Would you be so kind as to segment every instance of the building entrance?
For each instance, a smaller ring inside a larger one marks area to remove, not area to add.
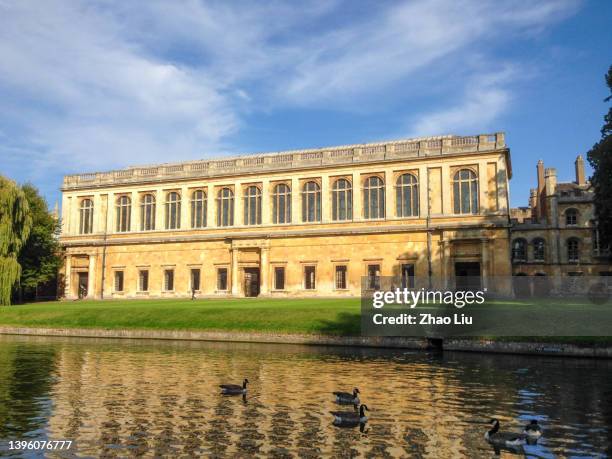
[[[78,280],[77,284],[78,292],[78,298],[82,299],[83,298],[87,297],[88,289],[88,273],[86,272],[79,272],[78,275]]]
[[[481,289],[481,271],[479,262],[455,262],[455,274],[456,290],[473,291]]]
[[[260,287],[260,272],[259,268],[244,268],[244,293],[246,297],[255,297],[259,295]]]

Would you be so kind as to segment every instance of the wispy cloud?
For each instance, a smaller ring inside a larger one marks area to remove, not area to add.
[[[200,157],[206,152],[231,151],[239,138],[245,112],[271,111],[282,108],[362,110],[375,98],[393,98],[398,92],[405,96],[431,97],[433,103],[425,104],[419,113],[397,113],[408,121],[407,131],[417,135],[476,129],[501,115],[513,99],[512,80],[521,62],[509,62],[496,66],[472,64],[475,60],[492,58],[492,44],[527,34],[536,34],[576,11],[581,2],[565,0],[538,3],[509,1],[483,2],[479,0],[356,3],[352,2],[305,0],[298,5],[293,2],[158,1],[130,2],[107,0],[84,2],[65,0],[0,2],[0,131],[5,132],[0,143],[0,166],[15,171],[15,164],[28,162],[29,176]]]

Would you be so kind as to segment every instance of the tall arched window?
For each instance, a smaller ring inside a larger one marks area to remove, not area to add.
[[[156,204],[155,197],[151,194],[146,194],[142,197],[141,204],[141,230],[144,231],[155,230],[155,226]]]
[[[567,226],[573,226],[577,225],[578,217],[578,211],[575,209],[571,208],[566,210],[565,215],[565,221]]]
[[[396,217],[404,217],[419,216],[419,200],[418,179],[412,174],[403,174],[398,178],[396,186]]]
[[[334,182],[332,189],[332,219],[337,221],[352,220],[352,187],[350,182],[345,179],[339,179]]]
[[[191,228],[202,228],[206,227],[207,223],[207,198],[206,193],[202,190],[197,190],[192,193],[191,202]]]
[[[279,184],[275,186],[272,198],[273,204],[273,222],[277,224],[291,223],[291,190],[289,186],[285,184]]]
[[[540,238],[535,238],[532,243],[533,245],[533,255],[534,261],[544,261],[545,259],[545,243],[544,239]]]
[[[233,226],[234,222],[234,195],[231,189],[227,188],[223,188],[218,192],[217,201],[217,222],[218,226]]]
[[[476,175],[471,169],[461,169],[454,175],[453,182],[454,206],[454,213],[459,214],[476,214],[479,212],[478,197],[478,180]]]
[[[523,262],[527,261],[527,244],[525,239],[520,238],[516,239],[512,242],[512,262]]]
[[[577,238],[571,238],[567,240],[567,252],[568,262],[579,262],[580,258],[580,254],[579,241]]]
[[[256,186],[249,186],[246,190],[243,200],[244,202],[244,225],[256,225],[261,224],[261,190]]]
[[[120,196],[116,202],[116,232],[126,232],[130,231],[131,221],[131,199],[127,196]]]
[[[92,199],[82,199],[80,206],[80,215],[79,234],[89,234],[93,232],[93,217],[94,207]]]
[[[315,181],[309,181],[304,185],[302,193],[302,222],[317,222],[321,220],[321,194],[320,187]]]
[[[372,176],[365,181],[363,193],[363,200],[364,218],[369,219],[385,218],[385,192],[384,183],[382,179],[376,176]]]
[[[180,228],[181,199],[179,193],[175,192],[169,192],[166,197],[165,210],[165,229],[176,229]]]

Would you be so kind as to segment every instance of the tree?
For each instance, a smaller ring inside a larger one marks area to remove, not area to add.
[[[60,224],[58,219],[50,213],[46,202],[37,189],[32,184],[25,184],[22,188],[29,205],[32,218],[32,229],[28,238],[19,255],[18,260],[22,268],[20,284],[23,293],[27,296],[35,296],[37,287],[55,279],[62,262],[58,240],[60,229]]]
[[[600,238],[601,247],[612,247],[612,199],[609,198],[612,196],[612,103],[607,113],[604,117],[604,124],[601,130],[601,138],[599,142],[595,144],[587,154],[588,161],[593,168],[594,172],[591,178],[591,182],[594,188],[595,196],[595,210]],[[606,102],[612,101],[612,66],[610,66],[606,76],[606,82],[611,94],[603,100]]]
[[[18,261],[18,255],[29,235],[32,221],[28,203],[25,194],[16,183],[0,175],[0,305],[10,305],[13,289],[18,285],[21,273],[21,267]]]

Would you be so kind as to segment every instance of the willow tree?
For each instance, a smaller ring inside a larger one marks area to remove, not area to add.
[[[18,284],[21,273],[21,268],[17,258],[21,249],[29,235],[32,223],[29,207],[25,194],[16,183],[0,175],[0,305],[10,305],[13,288]]]

